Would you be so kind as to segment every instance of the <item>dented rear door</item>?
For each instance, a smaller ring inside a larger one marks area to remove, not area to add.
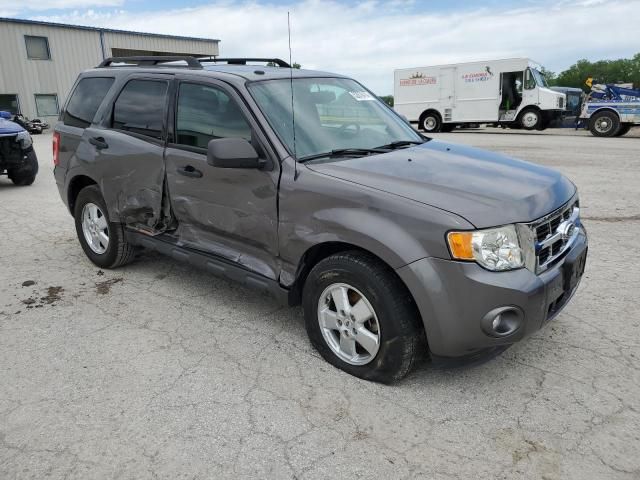
[[[83,135],[83,157],[94,162],[92,169],[96,173],[111,218],[134,228],[156,234],[164,230],[169,221],[165,212],[165,176],[164,153],[166,133],[166,120],[170,81],[156,77],[131,76],[116,97],[110,116],[104,125],[87,128]]]

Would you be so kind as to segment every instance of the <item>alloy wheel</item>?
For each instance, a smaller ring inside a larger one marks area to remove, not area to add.
[[[336,283],[328,286],[320,295],[317,312],[319,325],[324,339],[334,354],[344,361],[352,365],[365,365],[372,361],[378,352],[380,345],[380,325],[375,312],[367,298],[358,290],[352,286],[345,283]]]
[[[92,203],[88,203],[83,207],[82,214],[82,228],[85,239],[90,249],[97,254],[104,254],[108,248],[109,242],[109,232],[107,219],[101,209],[96,205]]]

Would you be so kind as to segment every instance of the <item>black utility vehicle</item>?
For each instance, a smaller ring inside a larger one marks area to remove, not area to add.
[[[12,115],[8,112],[4,111],[0,111],[0,175],[5,174],[12,180],[14,184],[21,186],[31,185],[35,180],[38,170],[38,163],[36,155],[32,145],[32,139],[29,133],[20,124],[10,121]]]

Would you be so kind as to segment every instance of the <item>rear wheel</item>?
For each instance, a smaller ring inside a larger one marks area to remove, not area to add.
[[[34,181],[38,172],[38,161],[34,150],[30,150],[25,156],[24,163],[21,167],[8,171],[8,176],[16,186],[27,186],[33,184]]]
[[[107,209],[99,188],[94,184],[81,190],[76,199],[74,213],[76,229],[79,241],[85,253],[93,263],[102,268],[113,268],[123,265],[132,261],[135,253],[134,247],[126,241],[122,224],[111,222],[108,217]]]
[[[532,108],[527,108],[521,112],[518,120],[518,124],[523,128],[527,130],[532,130],[537,129],[541,126],[542,122],[542,116],[539,110]]]
[[[440,131],[442,126],[442,122],[440,117],[438,113],[434,111],[430,111],[423,114],[420,123],[420,125],[423,130],[428,133],[435,133]]]
[[[616,135],[620,127],[620,122],[618,116],[614,113],[609,111],[595,112],[590,118],[589,127],[590,130],[593,135],[599,137],[611,137]]]
[[[304,285],[303,300],[306,328],[311,342],[326,361],[351,374],[364,379],[385,383],[389,383],[404,377],[426,350],[422,325],[412,297],[391,269],[371,255],[363,252],[352,251],[333,255],[321,261],[312,269]]]

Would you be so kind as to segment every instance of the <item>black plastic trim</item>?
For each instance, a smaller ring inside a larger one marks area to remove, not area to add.
[[[270,279],[247,269],[226,259],[207,253],[177,245],[169,238],[163,235],[157,236],[151,236],[126,228],[125,233],[126,238],[129,243],[149,249],[171,257],[181,262],[188,263],[222,277],[241,283],[249,288],[264,291],[273,295],[280,304],[289,306],[289,291],[280,285],[277,280]]]

